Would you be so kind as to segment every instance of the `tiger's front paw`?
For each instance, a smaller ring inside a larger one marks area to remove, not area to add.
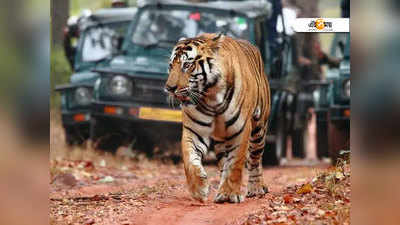
[[[244,201],[244,195],[243,195],[239,193],[217,193],[216,198],[215,196],[214,202],[219,203],[229,202],[230,203],[240,203]]]
[[[229,202],[230,203],[239,203],[244,201],[244,195],[241,193],[240,188],[241,183],[230,183],[226,181],[224,183],[223,181],[217,193],[217,194],[214,199],[214,202],[219,203]]]
[[[207,175],[204,170],[200,169],[201,170],[194,170],[197,172],[189,174],[188,173],[187,179],[189,190],[193,198],[201,202],[205,202],[208,198],[209,190],[209,186],[207,178]]]
[[[209,190],[209,186],[207,185],[203,185],[205,186],[200,186],[192,189],[190,190],[191,194],[194,199],[199,201],[203,203],[207,201],[208,197]]]
[[[248,188],[247,197],[251,198],[252,197],[257,197],[255,196],[261,197],[268,193],[269,192],[267,187],[261,184],[253,184],[249,183]]]

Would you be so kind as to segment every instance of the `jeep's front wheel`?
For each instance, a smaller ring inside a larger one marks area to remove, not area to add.
[[[75,127],[69,126],[70,127],[65,127],[64,130],[66,144],[69,146],[79,145],[83,145],[85,141],[87,138],[87,136],[85,138],[85,134],[87,135],[87,133],[85,133],[84,135],[83,131],[82,131]]]
[[[90,124],[90,136],[92,148],[98,150],[103,150],[109,152],[115,153],[122,141],[122,137],[121,134],[116,133],[112,127],[113,126],[106,121],[106,120],[98,118],[92,118]]]
[[[328,126],[328,135],[329,155],[330,157],[333,165],[336,165],[338,159],[340,155],[340,151],[345,150],[349,150],[350,148],[350,130],[349,126],[346,121],[340,121],[336,123],[329,121]]]
[[[325,112],[320,112],[316,113],[317,118],[316,123],[316,129],[317,135],[316,133],[317,149],[317,155],[319,159],[322,159],[326,157],[329,157],[329,153],[328,148],[329,150],[328,143],[328,130],[327,113]]]
[[[276,138],[274,146],[275,146],[275,151],[276,157],[280,164],[282,160],[286,158],[287,154],[287,139],[288,135],[287,122],[288,122],[285,117],[286,116],[281,116],[278,118],[277,125],[277,129]]]

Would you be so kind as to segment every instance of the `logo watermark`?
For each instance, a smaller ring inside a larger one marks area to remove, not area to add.
[[[350,20],[347,18],[297,18],[295,23],[293,25],[293,29],[297,32],[349,32],[350,30]]]

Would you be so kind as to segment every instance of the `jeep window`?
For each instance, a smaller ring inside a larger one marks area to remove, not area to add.
[[[188,38],[197,36],[202,33],[223,33],[233,37],[244,39],[248,39],[249,33],[249,25],[246,18],[237,16],[232,16],[228,14],[205,12],[200,12],[184,10],[174,10],[150,9],[143,12],[140,17],[136,26],[136,29],[132,37],[133,43],[143,46],[164,45],[172,46],[182,37]]]
[[[128,23],[124,22],[125,23],[119,23],[95,26],[87,29],[83,38],[82,57],[83,61],[88,62],[92,62],[101,60],[108,57],[114,53],[117,49],[118,44],[118,40],[123,36],[126,30]]]
[[[333,41],[332,50],[332,55],[338,58],[342,58],[341,59],[346,57],[348,58],[350,54],[350,35],[347,33],[337,33]]]

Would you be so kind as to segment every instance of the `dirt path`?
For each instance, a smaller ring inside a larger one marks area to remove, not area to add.
[[[224,224],[234,222],[238,219],[258,209],[262,203],[266,202],[266,199],[270,197],[270,194],[261,199],[247,199],[243,204],[215,204],[212,200],[216,193],[215,182],[213,182],[214,186],[211,192],[208,202],[201,204],[190,199],[186,191],[182,192],[178,192],[175,199],[171,201],[166,200],[159,210],[155,210],[150,207],[146,213],[136,216],[137,224],[165,224],[188,225],[193,225]],[[303,167],[303,168],[296,167],[294,168],[273,168],[264,170],[264,176],[269,187],[270,193],[278,193],[285,187],[290,184],[301,183],[312,178],[316,173],[316,171],[310,168]]]
[[[186,189],[185,178],[182,165],[150,164],[146,166],[129,168],[123,173],[114,168],[96,168],[91,170],[98,181],[102,181],[107,174],[121,174],[108,183],[93,182],[93,178],[79,180],[75,186],[70,185],[60,178],[56,177],[51,186],[50,201],[50,216],[52,224],[122,224],[151,225],[155,224],[200,225],[235,223],[250,213],[258,209],[270,199],[273,194],[280,193],[287,185],[301,184],[310,180],[327,167],[323,165],[309,167],[303,166],[264,168],[264,178],[270,192],[264,198],[252,199],[246,199],[244,203],[238,204],[215,204],[212,200],[216,193],[219,177],[216,167],[207,166],[211,187],[209,200],[203,204],[191,199]],[[79,177],[79,171],[74,171],[74,177]]]

